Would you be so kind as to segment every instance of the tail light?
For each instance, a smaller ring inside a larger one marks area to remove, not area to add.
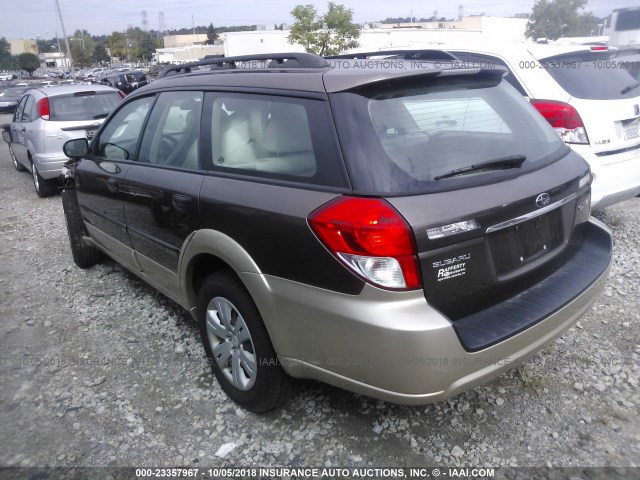
[[[122,99],[124,99],[126,95],[123,91],[119,90],[118,91],[118,92]]]
[[[548,100],[534,100],[530,102],[543,116],[551,125],[565,142],[579,144],[588,144],[589,142],[584,124],[575,108],[568,104],[563,102]]]
[[[37,103],[37,107],[39,115],[43,120],[49,120],[50,118],[50,112],[49,99],[47,97],[40,99]]]
[[[421,284],[415,243],[410,227],[398,212],[387,202],[381,199],[346,197],[339,197],[311,213],[308,220],[312,229],[325,246],[350,269],[370,283],[384,288],[402,290],[421,288]]]

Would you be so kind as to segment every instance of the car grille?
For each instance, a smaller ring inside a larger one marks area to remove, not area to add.
[[[551,252],[563,243],[564,238],[561,208],[556,208],[548,213],[509,227],[489,233],[487,237],[492,258],[498,277],[508,274]]]

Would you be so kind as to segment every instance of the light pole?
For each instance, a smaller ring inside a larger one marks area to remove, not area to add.
[[[110,34],[109,39],[109,46],[110,44],[109,51],[109,68],[112,69],[112,60],[113,56],[112,41],[112,37]]]
[[[59,58],[61,59],[62,65],[62,66],[63,73],[66,67],[65,63],[67,63],[63,60],[60,42],[57,31],[55,33],[58,50]]]
[[[75,79],[75,74],[73,71],[71,52],[68,39],[67,37],[63,19],[62,16],[58,0],[55,0],[57,11],[61,24],[61,26],[66,47],[69,58],[69,73],[71,78]]]

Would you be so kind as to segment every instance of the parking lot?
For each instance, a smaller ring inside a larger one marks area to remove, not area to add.
[[[195,324],[186,312],[109,259],[83,272],[72,263],[59,194],[46,199],[36,198],[29,172],[16,172],[11,163],[5,142],[0,145],[0,314],[2,321],[0,372],[0,425],[4,426],[0,465],[7,466],[420,466],[640,466],[640,197],[594,214],[614,231],[614,259],[607,287],[588,314],[573,328],[524,365],[487,384],[437,404],[418,407],[392,405],[313,382],[300,382],[300,392],[285,408],[260,416],[238,409],[222,392],[208,368]],[[9,121],[9,115],[0,115],[0,125]]]

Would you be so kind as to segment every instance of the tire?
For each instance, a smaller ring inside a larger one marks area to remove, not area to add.
[[[9,151],[14,167],[17,171],[22,172],[26,170],[26,169],[23,165],[18,162],[12,147],[11,144],[8,144]]]
[[[93,266],[98,263],[101,257],[101,252],[93,246],[88,245],[83,241],[82,237],[87,235],[81,215],[77,199],[75,190],[64,190],[62,193],[62,202],[70,245],[74,263],[80,268],[85,269]]]
[[[31,172],[35,190],[39,198],[44,198],[48,197],[52,195],[56,192],[57,183],[57,179],[43,179],[38,172],[32,160],[31,165]]]
[[[256,413],[266,412],[284,404],[293,395],[294,381],[282,370],[259,312],[248,292],[237,277],[225,271],[219,271],[207,277],[200,289],[197,308],[200,333],[208,360],[216,377],[222,388],[231,399],[246,409]]]

